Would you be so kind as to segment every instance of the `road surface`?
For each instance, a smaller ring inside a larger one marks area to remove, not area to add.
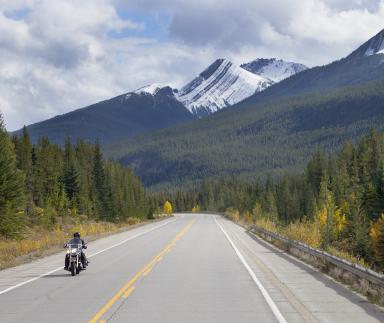
[[[171,218],[91,242],[87,251],[91,261],[88,270],[75,277],[62,269],[64,253],[50,256],[38,261],[0,272],[0,322],[162,322],[166,323],[205,322],[384,322],[383,311],[316,270],[262,241],[253,239],[239,226],[219,216],[203,214],[181,214]]]

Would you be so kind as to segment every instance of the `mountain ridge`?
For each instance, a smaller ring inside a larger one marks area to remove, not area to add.
[[[225,59],[217,59],[194,79],[185,86],[190,85],[198,89],[193,93],[189,92],[189,96],[183,92],[184,86],[180,91],[158,83],[148,84],[137,89],[115,97],[36,123],[27,126],[33,141],[37,141],[42,136],[47,136],[54,142],[62,144],[68,135],[93,142],[99,139],[101,143],[109,143],[115,140],[119,140],[148,131],[156,130],[206,116],[221,109],[237,103],[253,94],[256,90],[262,90],[273,83],[269,80],[247,71]],[[21,129],[12,133],[16,135],[21,134]],[[200,92],[201,87],[209,92]],[[159,112],[164,109],[164,116]],[[189,105],[188,100],[194,101]],[[91,110],[95,109],[93,116]],[[207,80],[206,84],[201,84]]]
[[[299,95],[331,90],[340,87],[360,84],[371,81],[384,79],[384,53],[378,52],[374,55],[362,55],[363,49],[368,49],[374,40],[384,36],[384,30],[383,30],[364,43],[351,53],[345,57],[330,63],[323,66],[318,66],[305,70],[279,82],[259,93],[253,95],[240,102],[236,107],[243,107],[252,104],[256,104],[263,103]]]
[[[240,67],[249,71],[253,73],[269,79],[276,83],[282,81],[282,80],[309,68],[303,64],[293,62],[285,61],[281,59],[272,58],[268,59],[260,58],[247,63],[245,63],[240,65]]]
[[[218,111],[226,107],[237,103],[256,92],[261,91],[273,83],[267,79],[249,72],[237,66],[227,59],[217,59],[195,78],[184,86],[178,92],[177,97],[187,108],[191,113],[199,117],[205,116]]]

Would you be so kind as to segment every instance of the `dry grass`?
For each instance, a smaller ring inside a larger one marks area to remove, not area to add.
[[[308,221],[296,222],[292,223],[287,226],[277,226],[273,223],[267,220],[260,220],[256,221],[256,225],[273,232],[279,233],[290,238],[291,239],[302,242],[314,248],[321,248],[322,240],[320,228],[320,224],[312,221]],[[331,254],[338,257],[359,265],[365,268],[371,268],[371,266],[361,258],[356,257],[347,252],[337,249],[334,247],[328,247],[326,251]]]
[[[311,221],[300,221],[292,223],[287,226],[278,226],[271,221],[267,219],[263,218],[256,220],[255,224],[269,231],[281,234],[294,240],[300,241],[314,248],[319,248],[321,244],[321,233],[319,224],[315,222]]]
[[[23,239],[17,240],[0,239],[0,270],[13,266],[20,263],[20,258],[28,258],[26,257],[32,258],[42,254],[47,250],[61,248],[72,236],[73,232],[81,232],[82,236],[87,239],[91,239],[103,234],[115,232],[131,226],[140,222],[140,220],[136,218],[129,218],[126,223],[117,224],[108,222],[94,222],[90,221],[82,223],[66,224],[57,224],[56,227],[51,230],[45,230],[38,227],[29,228]]]
[[[363,267],[368,269],[372,269],[370,265],[361,258],[358,258],[354,256],[347,252],[343,251],[340,250],[333,247],[329,247],[327,250],[327,252],[333,255],[346,260],[352,263],[357,264]]]
[[[253,223],[264,229],[272,232],[281,234],[291,239],[302,242],[314,248],[320,249],[322,244],[321,223],[318,221],[307,220],[294,222],[286,226],[280,226],[268,219],[263,217],[257,217],[254,223],[246,213],[245,216],[239,216],[238,210],[228,209],[226,213],[228,214],[230,219],[235,222],[239,222],[240,221],[247,224],[251,224]],[[357,264],[365,268],[372,269],[370,265],[362,259],[354,256],[347,252],[338,249],[334,247],[329,247],[326,251],[331,254],[338,257],[349,261],[352,263]]]

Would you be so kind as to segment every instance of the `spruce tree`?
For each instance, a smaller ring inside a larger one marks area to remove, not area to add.
[[[16,156],[14,151],[14,147],[5,128],[1,114],[0,117],[0,234],[7,236],[14,236],[20,233],[23,224],[22,221],[22,217],[20,212],[24,207],[23,203],[24,195],[24,177],[23,172],[17,169],[16,160]]]
[[[110,195],[107,189],[107,186],[105,172],[105,167],[99,142],[98,140],[94,148],[93,159],[93,168],[92,173],[94,197],[94,201],[96,208],[97,215],[101,218],[108,218],[110,211],[108,208],[108,202]]]
[[[70,138],[68,136],[65,142],[64,155],[63,183],[65,191],[68,199],[72,202],[72,206],[77,206],[79,198],[79,192],[78,173],[75,164],[75,158],[73,149]]]
[[[377,256],[376,254],[377,260],[377,261],[381,269],[384,269],[384,223],[381,223],[380,227],[379,228],[377,246],[376,251],[377,249]]]

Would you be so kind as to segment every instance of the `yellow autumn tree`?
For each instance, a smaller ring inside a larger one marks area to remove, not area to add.
[[[330,217],[329,222],[332,227],[328,229],[330,229],[336,233],[337,235],[342,232],[345,227],[346,223],[346,217],[345,215],[340,208],[336,208],[327,206],[325,206],[317,212],[317,218],[323,228],[325,228],[327,224],[328,219],[328,215]]]
[[[201,206],[197,205],[193,207],[192,210],[193,213],[198,213],[200,211],[200,207]]]
[[[225,213],[227,214],[232,221],[237,222],[240,220],[240,214],[238,210],[231,207],[229,208],[227,208]]]
[[[381,216],[376,222],[372,223],[370,230],[370,237],[374,251],[380,265],[384,268],[384,218],[384,214],[381,215]]]
[[[332,192],[327,188],[328,181],[326,178],[322,180],[320,190],[320,194],[322,201],[322,206],[318,210],[316,214],[316,219],[320,224],[323,237],[323,243],[326,245],[339,237],[341,233],[344,229],[346,225],[346,217],[342,209],[336,206]]]
[[[246,211],[243,216],[245,222],[249,224],[252,224],[253,222],[252,214],[248,211]]]
[[[171,215],[173,211],[172,205],[169,201],[165,201],[164,205],[163,206],[163,210],[164,214]]]
[[[263,217],[263,211],[260,203],[257,202],[254,207],[252,211],[252,213],[254,221],[256,221],[256,219],[259,219]]]

